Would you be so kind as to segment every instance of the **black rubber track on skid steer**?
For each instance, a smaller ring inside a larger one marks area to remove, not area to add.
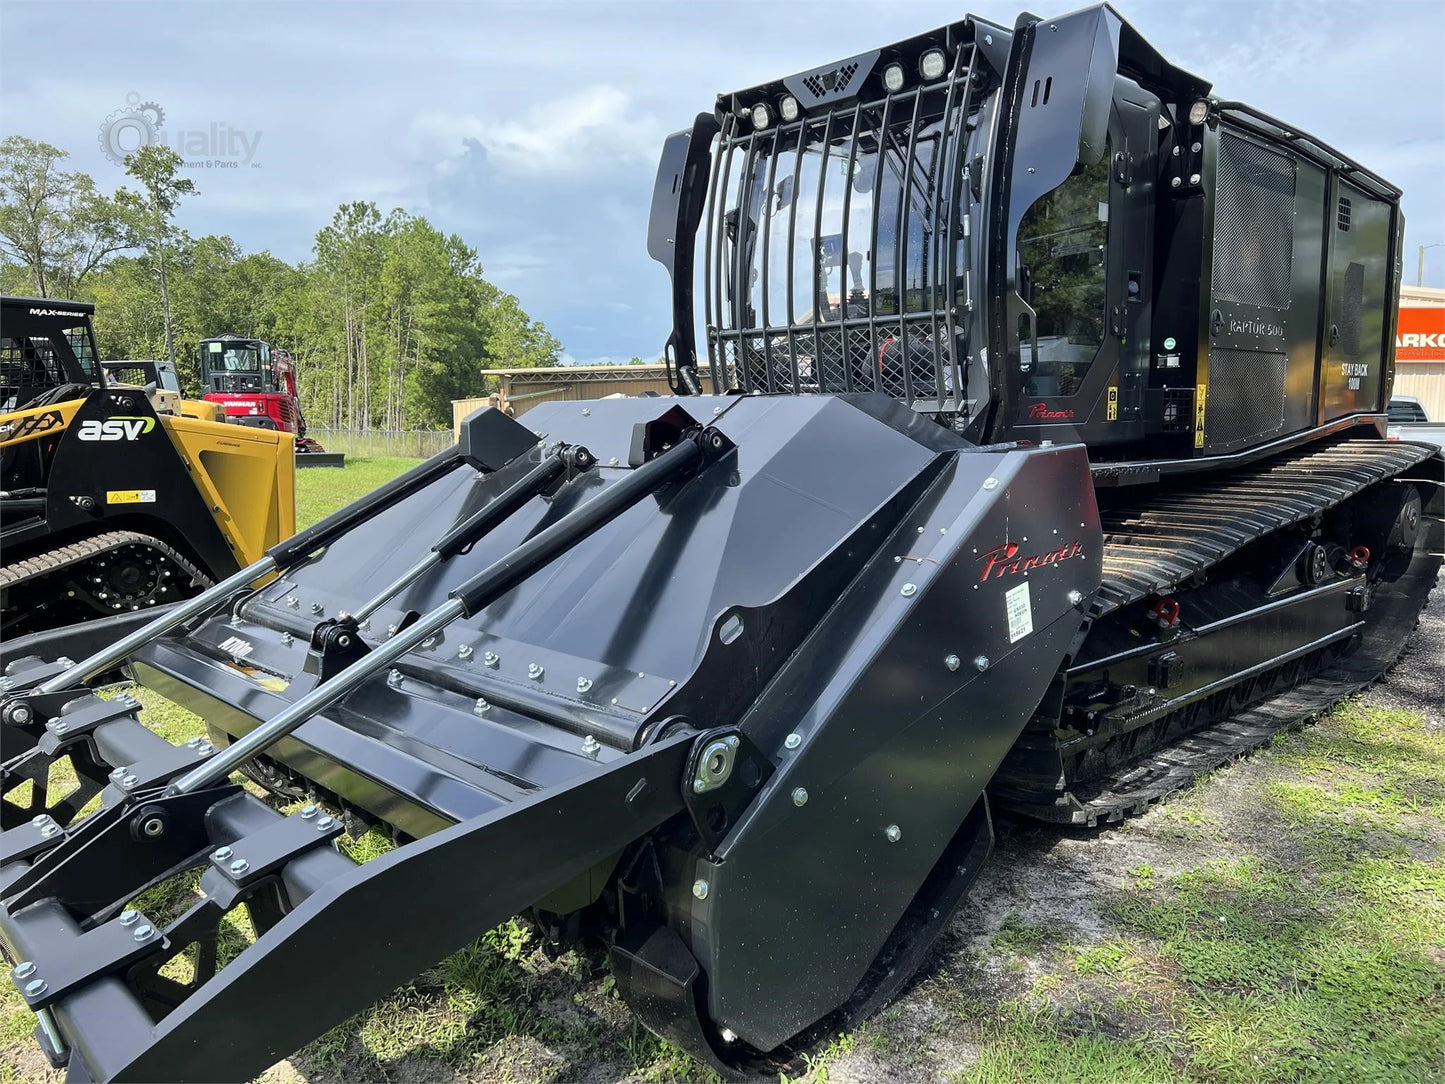
[[[44,579],[63,575],[85,575],[86,565],[125,547],[143,547],[155,553],[162,571],[168,568],[176,574],[161,601],[169,601],[192,596],[212,584],[211,579],[192,562],[172,547],[151,535],[130,531],[113,531],[92,536],[0,568],[0,588],[8,593],[18,588],[38,588]],[[64,589],[61,585],[54,588],[58,593]],[[9,602],[5,609],[9,616]]]
[[[1090,610],[1096,618],[1150,595],[1165,593],[1253,541],[1326,511],[1373,484],[1389,479],[1430,458],[1437,451],[1428,445],[1356,439],[1313,452],[1282,455],[1231,475],[1222,485],[1220,476],[1192,477],[1168,493],[1155,492],[1147,501],[1100,509],[1105,538],[1101,588]]]

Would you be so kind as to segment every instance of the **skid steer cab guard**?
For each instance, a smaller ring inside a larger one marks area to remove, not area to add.
[[[982,790],[1080,630],[1083,603],[1098,582],[1100,535],[1082,448],[978,448],[884,396],[657,398],[543,405],[527,416],[536,433],[490,409],[466,421],[461,443],[299,536],[118,648],[71,665],[21,659],[5,674],[6,782],[30,780],[28,802],[6,800],[0,936],[47,1053],[79,1079],[194,1080],[252,1076],[518,910],[606,937],[625,996],[651,1027],[717,1064],[776,1046],[836,1011],[861,1013],[893,992],[950,913],[992,842]],[[133,699],[98,699],[79,684],[121,652],[144,682],[203,715],[208,738],[174,748],[140,725]],[[343,822],[326,809],[391,828],[400,846],[359,867],[333,847]],[[200,869],[195,903],[177,917],[147,914],[133,902],[150,885]],[[272,785],[321,800],[283,814],[235,785],[229,773],[244,766]],[[223,967],[216,952],[220,917],[244,906],[259,936]],[[82,782],[69,796],[46,788],[56,761],[68,761]],[[186,982],[164,966],[181,955],[192,961]]]

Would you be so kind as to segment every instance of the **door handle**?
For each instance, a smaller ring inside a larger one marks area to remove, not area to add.
[[[1039,352],[1036,329],[1036,313],[1021,297],[1019,300],[1021,309],[1018,319],[1018,324],[1020,347],[1020,372],[1028,374],[1039,359]],[[1024,320],[1027,320],[1027,339],[1023,330]],[[1026,341],[1029,346],[1025,354]]]
[[[1338,344],[1339,338],[1339,329],[1337,324],[1331,324],[1329,332],[1329,345],[1332,347]]]

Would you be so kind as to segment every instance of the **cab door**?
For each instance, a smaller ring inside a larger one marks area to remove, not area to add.
[[[1153,175],[1158,143],[1159,98],[1120,74],[1122,21],[1111,9],[1099,5],[1052,21],[1035,23],[1015,33],[1005,83],[1006,111],[994,136],[994,165],[988,197],[989,249],[985,278],[989,356],[1003,363],[990,366],[994,404],[989,433],[992,439],[1120,441],[1140,436],[1139,384],[1147,370],[1148,315],[1152,286]],[[1148,49],[1131,30],[1125,41],[1136,52]],[[1149,62],[1162,71],[1169,66],[1150,52]]]
[[[1321,376],[1319,424],[1350,414],[1382,410],[1388,320],[1390,271],[1388,263],[1394,211],[1390,205],[1372,197],[1351,182],[1335,175],[1331,188],[1329,223],[1327,231],[1329,250],[1326,295],[1324,362]]]

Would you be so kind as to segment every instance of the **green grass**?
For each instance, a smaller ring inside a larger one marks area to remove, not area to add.
[[[1445,771],[1445,737],[1413,713],[1349,703],[1315,725],[1283,737],[1233,772],[1229,786],[1214,778],[1136,822],[1126,834],[1146,838],[1152,862],[1118,866],[1116,891],[1101,901],[1105,926],[1080,947],[1064,945],[1060,931],[1020,910],[1008,911],[997,933],[946,960],[908,1001],[855,1031],[868,1057],[899,1078],[934,1076],[970,1084],[1087,1084],[1193,1082],[1200,1084],[1421,1084],[1445,1080],[1445,826],[1440,815]],[[848,1074],[833,1044],[807,1063],[810,1083]],[[1091,840],[1105,864],[1109,839]],[[916,1022],[922,1011],[936,1018],[926,1030]]]
[[[332,512],[355,500],[419,463],[417,459],[380,457],[374,458],[347,456],[345,468],[310,468],[296,472],[297,529],[305,528]]]

